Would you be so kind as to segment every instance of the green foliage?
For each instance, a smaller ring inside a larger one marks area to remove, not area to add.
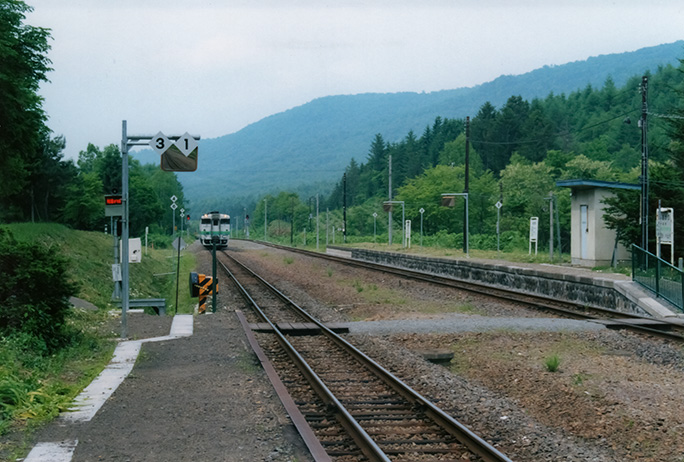
[[[77,310],[69,317],[67,328],[70,333],[69,342],[57,350],[47,353],[42,342],[34,336],[23,332],[19,332],[0,338],[0,435],[6,432],[12,424],[29,423],[33,425],[56,417],[58,413],[65,410],[79,391],[100,371],[111,356],[114,343],[111,338],[111,332],[103,331],[103,327],[107,325],[106,312],[83,311]]]
[[[104,215],[103,194],[122,193],[122,163],[119,148],[112,144],[102,150],[90,143],[86,150],[80,152],[78,162],[78,176],[69,184],[66,202],[61,215],[61,221],[74,228],[84,230],[101,230],[111,222]],[[176,213],[175,222],[179,230],[181,218],[178,213],[170,208],[169,197],[176,195],[177,205],[190,213],[190,209],[186,206],[183,191],[174,172],[165,172],[153,165],[142,165],[135,159],[129,157],[129,196],[130,200],[129,215],[130,223],[129,232],[132,237],[144,235],[146,228],[151,227],[154,232],[171,234],[174,220],[173,214]]]
[[[0,280],[0,335],[6,336],[18,331],[29,334],[43,341],[48,349],[53,349],[63,344],[65,319],[70,308],[69,297],[76,293],[77,287],[75,283],[67,279],[68,262],[58,251],[55,246],[49,246],[39,243],[17,242],[9,230],[0,227],[0,272],[3,276]]]
[[[68,192],[68,198],[62,212],[62,221],[77,229],[86,230],[94,230],[103,226],[104,217],[103,208],[103,196],[102,192],[103,188],[101,179],[94,171],[80,174],[69,187]]]
[[[550,372],[557,372],[559,368],[561,361],[559,356],[555,354],[544,359],[544,365],[547,371]]]
[[[4,132],[0,142],[0,217],[4,221],[29,219],[46,221],[57,218],[59,209],[63,206],[67,188],[77,173],[73,163],[62,160],[65,141],[63,137],[50,138],[50,130],[46,125],[47,118],[42,107],[42,98],[37,93],[41,82],[46,81],[50,63],[47,57],[49,35],[49,30],[24,24],[25,16],[33,9],[21,1],[9,0],[0,3],[0,60],[3,64],[0,73],[0,126]]]

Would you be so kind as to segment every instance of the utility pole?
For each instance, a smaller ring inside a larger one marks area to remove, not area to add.
[[[469,147],[470,125],[470,119],[467,115],[465,125],[465,171],[464,192],[467,196],[469,192]],[[468,212],[467,207],[464,210],[463,240],[464,253],[467,255],[469,253],[468,244]],[[468,202],[466,200],[466,205]]]
[[[648,174],[648,152],[647,129],[647,118],[648,106],[647,102],[648,80],[648,76],[643,76],[641,85],[642,101],[642,113],[639,121],[639,125],[641,129],[641,146],[642,150],[641,169],[641,216],[642,248],[648,252],[648,222],[649,210],[648,197],[649,193]]]
[[[290,243],[292,247],[294,244],[294,196],[292,196],[291,199],[291,230]]]
[[[347,203],[347,190],[346,173],[344,173],[343,178],[343,242],[346,243],[347,223],[346,215]]]
[[[553,262],[554,254],[554,215],[553,217],[554,209],[554,199],[553,192],[550,192],[549,203],[549,221],[550,225],[549,229],[550,233],[549,240],[549,251],[550,261]]]
[[[388,166],[389,172],[388,178],[389,190],[389,201],[392,202],[392,157],[393,156],[389,155],[389,168]],[[389,218],[388,219],[388,241],[390,247],[392,244],[392,212],[391,207],[388,213]]]
[[[318,252],[319,248],[319,195],[317,192],[316,197],[316,249]]]

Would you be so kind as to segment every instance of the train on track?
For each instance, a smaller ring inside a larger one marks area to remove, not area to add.
[[[216,249],[223,249],[227,247],[229,241],[231,228],[230,227],[230,216],[227,214],[222,214],[217,211],[213,211],[201,216],[199,230],[200,240],[204,247],[211,249],[213,245],[213,240],[216,239]]]

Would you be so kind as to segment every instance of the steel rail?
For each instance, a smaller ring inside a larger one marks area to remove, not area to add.
[[[312,316],[279,290],[260,276],[233,257],[227,254],[226,255],[257,279],[261,281],[270,291],[279,297],[299,313],[307,318],[321,329],[322,334],[326,336],[341,348],[351,354],[370,371],[376,375],[386,384],[410,402],[421,407],[426,414],[445,430],[486,462],[510,462],[510,459],[464,425],[446,413],[379,364]],[[327,388],[313,371],[306,365],[307,375],[314,377],[322,391],[330,392]],[[293,347],[278,330],[279,337],[288,345],[288,349]],[[293,353],[299,363],[307,364],[298,353]],[[355,423],[354,427],[359,426],[349,413],[345,411],[345,418],[350,417]],[[344,409],[337,399],[333,397],[335,405]],[[368,435],[364,430],[363,434]],[[364,445],[366,441],[364,436]]]
[[[278,342],[287,354],[300,370],[317,394],[335,414],[339,422],[352,437],[366,457],[373,462],[392,462],[387,456],[338,399],[334,395],[313,370],[305,360],[266,315],[226,265],[219,261],[219,263],[231,278],[242,295],[252,306],[262,320],[271,326]],[[264,279],[256,277],[262,281]]]
[[[608,318],[596,316],[596,313],[604,315],[617,316],[624,318],[653,321],[654,318],[631,313],[627,313],[608,308],[584,305],[569,301],[564,301],[539,295],[522,293],[517,291],[487,285],[471,281],[465,282],[453,278],[375,263],[352,259],[294,248],[271,243],[258,241],[260,244],[313,257],[333,261],[350,266],[355,266],[379,271],[400,276],[492,297],[520,303],[530,307],[545,310],[575,318],[598,321],[603,321]],[[610,318],[610,321],[627,329],[677,341],[684,342],[684,335],[644,326],[635,325],[619,319]],[[684,325],[664,319],[657,319],[670,328],[682,330]]]

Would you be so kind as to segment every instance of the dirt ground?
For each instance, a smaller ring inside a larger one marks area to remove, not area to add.
[[[616,460],[684,462],[684,392],[684,351],[682,347],[660,339],[604,329],[598,332],[514,332],[503,328],[499,331],[458,334],[425,335],[407,334],[382,336],[392,350],[400,346],[412,351],[448,349],[456,355],[448,369],[449,373],[476,386],[480,386],[517,406],[537,423],[580,441],[586,441],[608,450]],[[300,256],[290,257],[270,251],[248,256],[252,263],[267,271],[295,292],[300,288],[307,293],[301,297],[316,299],[335,310],[327,316],[358,320],[438,318],[442,312],[457,312],[482,316],[512,316],[533,317],[550,315],[481,297],[367,272],[319,262]],[[512,444],[509,454],[517,453],[522,457],[515,460],[531,460],[529,455]],[[555,358],[559,361],[558,371],[550,372],[546,364]],[[440,391],[428,388],[423,391],[441,399]],[[408,373],[406,381],[420,382]]]
[[[663,341],[613,331],[533,333],[502,330],[498,331],[432,335],[401,334],[350,339],[409,384],[518,461],[684,461],[684,364],[682,348]],[[77,437],[79,441],[73,461],[307,461],[311,460],[250,349],[233,311],[243,303],[223,282],[218,313],[196,317],[193,337],[144,345],[133,372],[90,423],[64,427],[51,425],[38,435],[37,441],[55,441]],[[461,313],[477,316],[501,316],[539,317],[547,315],[477,296],[320,261],[237,241],[232,247],[238,258],[264,272],[277,286],[323,321],[438,318],[442,313]],[[171,319],[133,314],[129,319],[130,336],[136,338],[166,335]],[[413,352],[436,348],[454,351],[454,361],[446,367],[432,365]],[[199,271],[210,272],[209,253],[200,251]],[[557,372],[549,372],[545,364],[554,355],[560,360]]]

